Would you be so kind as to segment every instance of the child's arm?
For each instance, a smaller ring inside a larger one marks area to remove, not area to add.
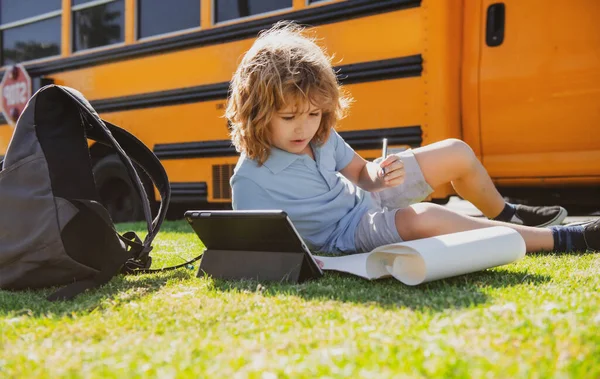
[[[355,152],[343,139],[335,130],[332,130],[328,143],[332,143],[335,149],[336,163],[336,169],[354,184],[367,191],[374,192],[401,184],[404,180],[404,166],[400,159],[395,155],[390,155],[378,163],[368,162]],[[385,173],[382,171],[385,167]]]
[[[368,162],[355,152],[354,156],[348,165],[339,172],[353,183],[366,191],[376,192],[388,187],[392,187],[401,184],[404,180],[404,167],[400,159],[395,155],[390,155],[380,163]],[[383,172],[383,168],[386,168],[386,173]]]

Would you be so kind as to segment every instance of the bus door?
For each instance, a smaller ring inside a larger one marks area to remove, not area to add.
[[[600,177],[600,30],[597,25],[600,18],[600,0],[559,1],[537,0],[509,0],[503,1],[481,0],[481,35],[479,79],[481,147],[484,165],[495,179],[524,178],[554,178],[560,184],[560,177]]]

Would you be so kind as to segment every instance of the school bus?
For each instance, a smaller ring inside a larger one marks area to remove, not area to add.
[[[378,0],[27,0],[0,1],[0,31],[2,35],[2,70],[21,62],[31,76],[34,89],[51,82],[81,90],[102,117],[133,132],[156,153],[166,168],[172,185],[172,205],[211,206],[230,203],[231,197],[228,181],[238,157],[228,138],[228,124],[223,117],[229,81],[243,53],[250,47],[258,32],[283,19],[294,20],[312,29],[323,47],[335,56],[335,70],[355,101],[349,116],[340,123],[339,132],[360,155],[370,159],[380,155],[381,139],[387,137],[392,148],[417,147],[447,138],[459,138],[469,143],[503,194],[524,200],[567,204],[600,204],[600,36],[595,21],[600,19],[600,2],[596,0],[559,1],[555,0]],[[99,145],[90,146],[99,192],[117,222],[140,217],[140,208],[121,163],[111,151]],[[0,129],[0,154],[4,154],[14,129],[3,119]],[[453,192],[450,186],[436,190],[434,200],[442,201]]]

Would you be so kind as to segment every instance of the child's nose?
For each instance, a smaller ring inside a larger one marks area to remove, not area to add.
[[[308,117],[304,117],[301,121],[302,127],[303,129],[310,128],[310,125],[311,121]]]
[[[306,129],[309,125],[308,120],[304,119],[303,119],[296,123],[294,130],[297,133],[302,133],[304,129]]]

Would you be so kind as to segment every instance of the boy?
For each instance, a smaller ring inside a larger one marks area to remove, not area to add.
[[[234,209],[281,209],[287,212],[303,238],[313,250],[335,253],[368,252],[379,245],[498,225],[507,225],[518,231],[525,239],[528,251],[550,250],[569,251],[573,250],[600,249],[600,221],[583,226],[540,228],[531,227],[560,223],[567,214],[561,207],[527,207],[505,203],[485,170],[468,146],[460,140],[450,139],[382,158],[380,163],[367,162],[351,149],[333,128],[342,117],[350,102],[338,83],[329,58],[312,40],[304,36],[301,28],[291,23],[279,23],[270,30],[262,33],[244,57],[233,78],[226,115],[232,125],[232,141],[241,156],[231,180]],[[438,205],[418,202],[427,197],[435,187],[450,182],[460,196],[470,201],[492,220],[481,220],[461,215]]]

